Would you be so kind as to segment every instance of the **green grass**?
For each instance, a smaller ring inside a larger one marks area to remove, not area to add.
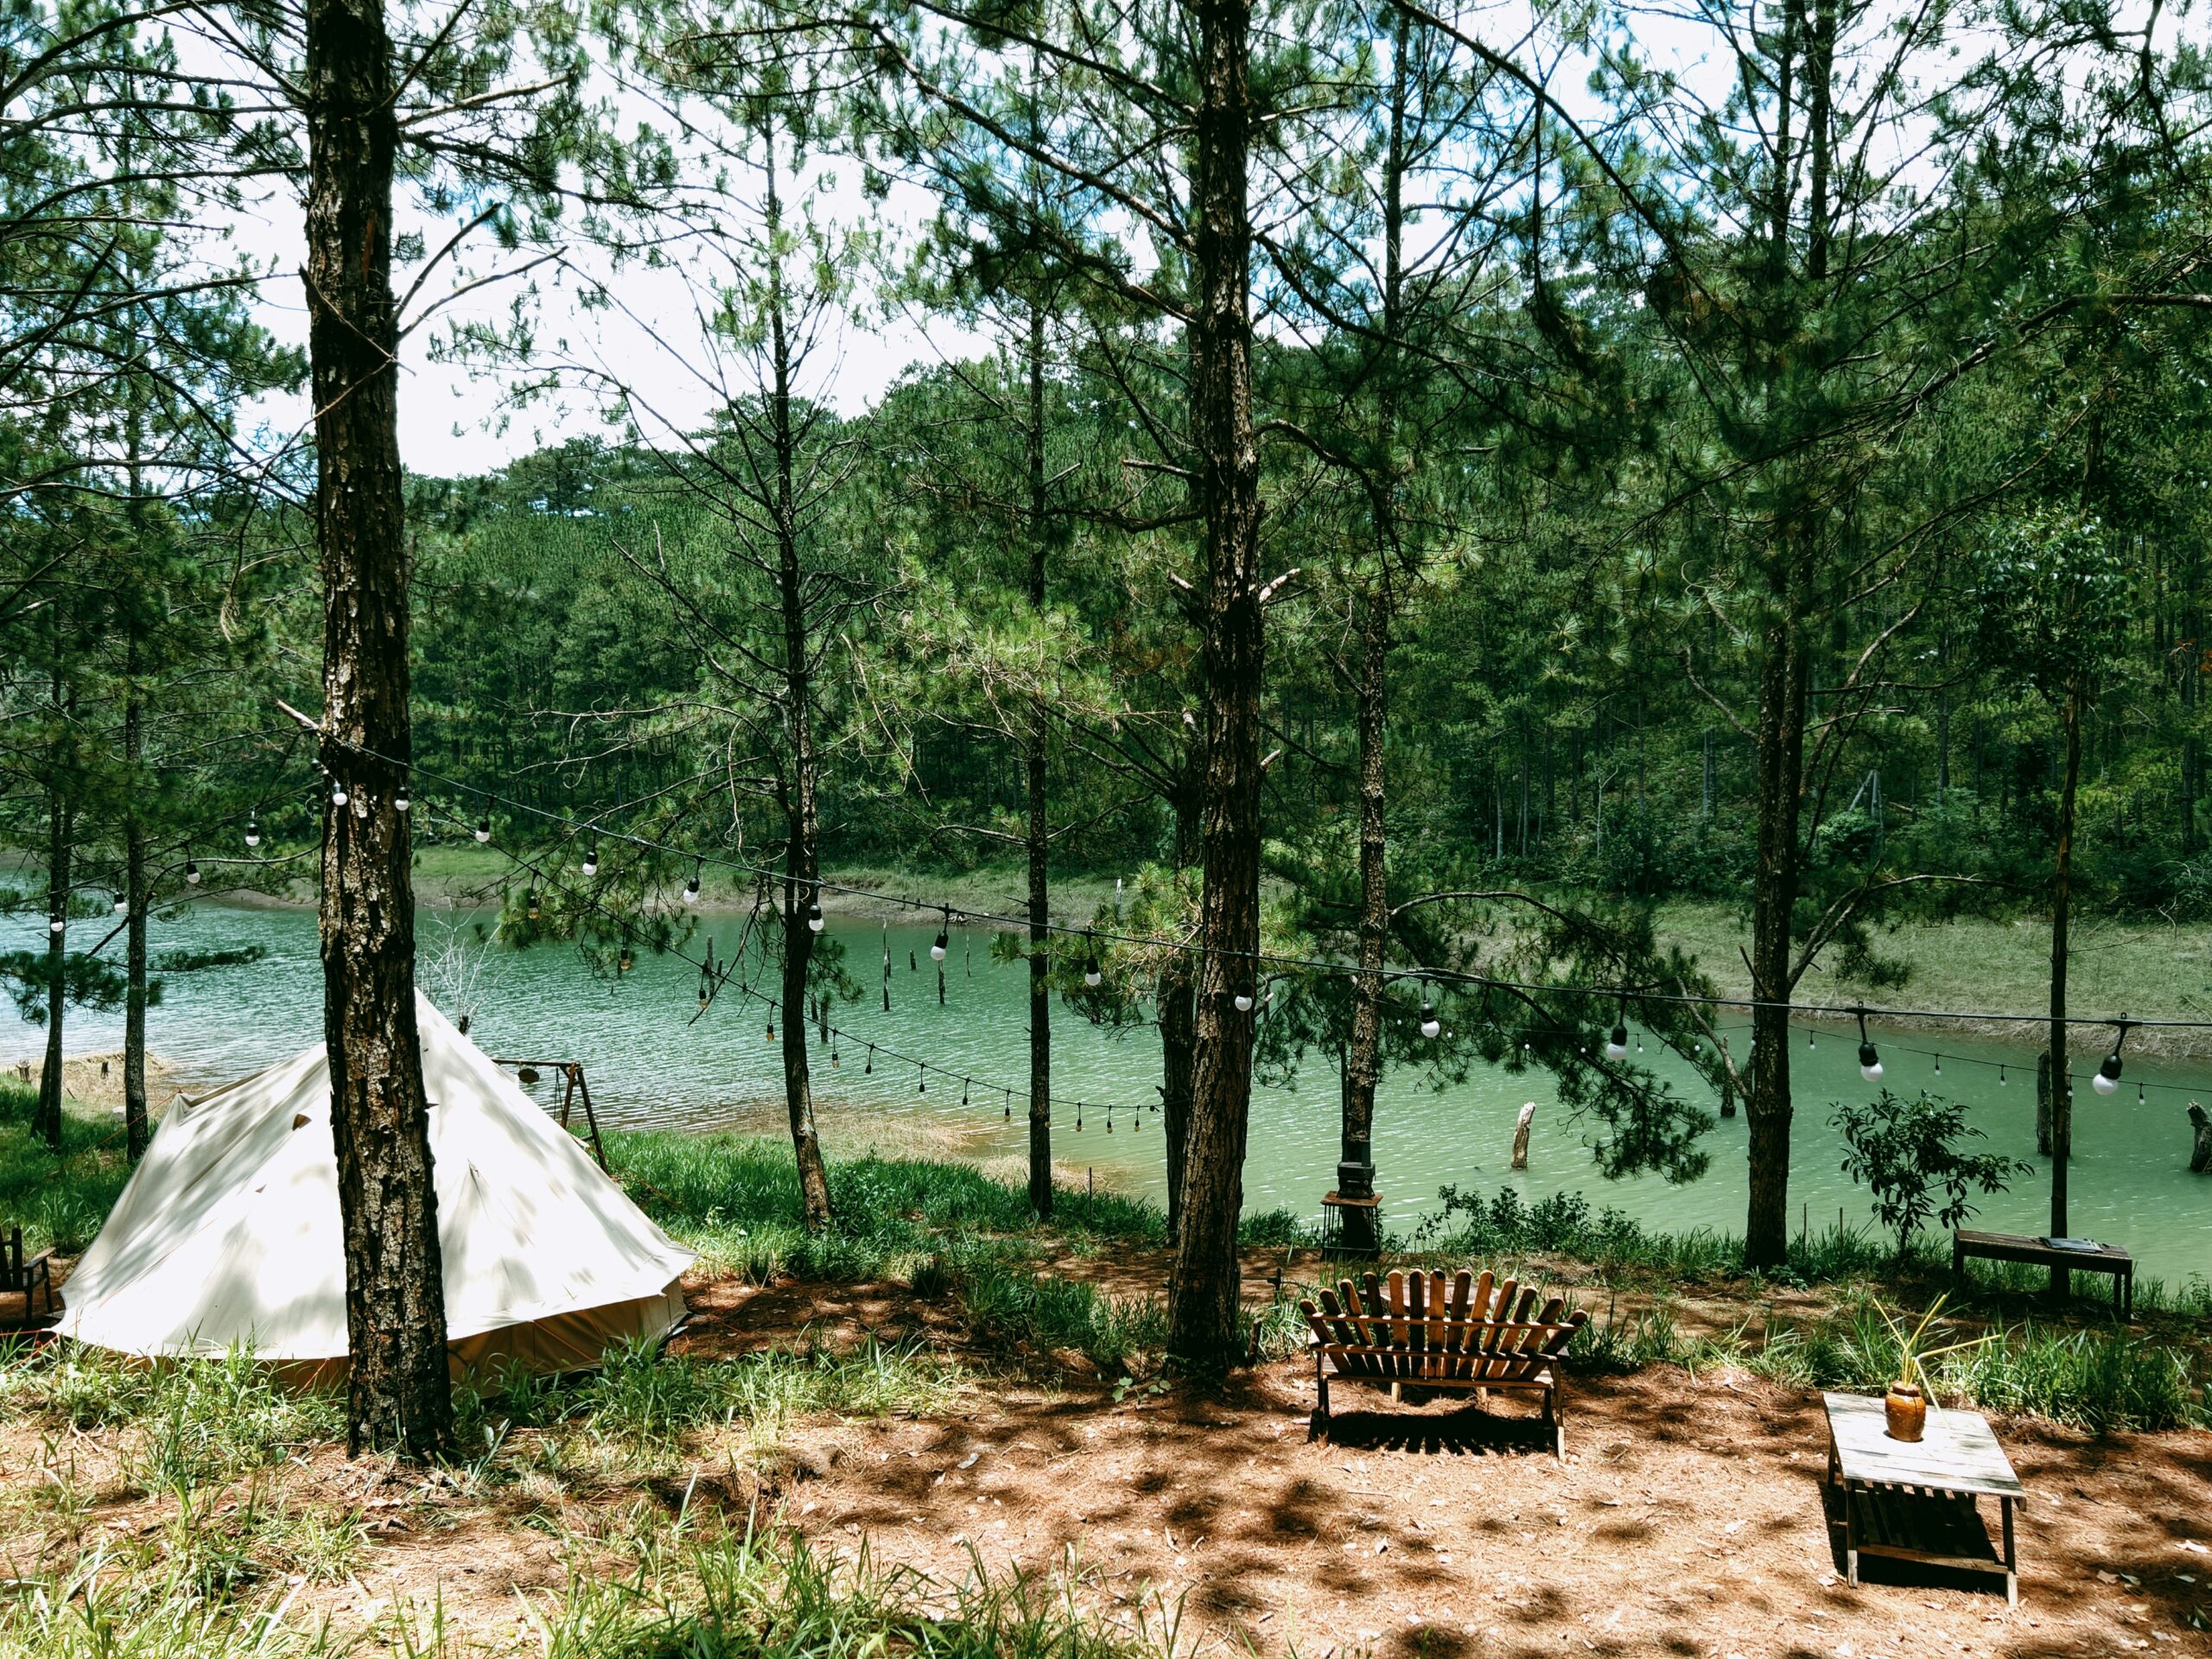
[[[59,1159],[30,1128],[36,1091],[13,1079],[0,1081],[0,1230],[21,1225],[28,1252],[53,1249],[65,1255],[79,1254],[98,1230],[129,1176],[119,1123],[105,1116],[95,1120],[73,1108],[63,1116],[63,1153]]]
[[[1798,994],[1806,1000],[1835,1003],[1856,1001],[1943,1009],[2032,1012],[2048,1005],[2050,931],[2046,918],[1910,922],[1874,937],[1879,956],[1904,963],[1910,974],[1904,988],[1880,988],[1821,971],[1808,976]],[[2139,1017],[2202,1017],[2212,1006],[2212,930],[2163,922],[2093,918],[2075,923],[2069,971],[2069,1005],[2086,1013],[2128,1012]],[[1681,944],[1726,995],[1748,994],[1741,950],[1749,944],[1749,912],[1738,905],[1685,901],[1663,905],[1657,922],[1660,943]],[[2203,1052],[2207,1033],[2138,1033],[2131,1041],[2150,1051]]]

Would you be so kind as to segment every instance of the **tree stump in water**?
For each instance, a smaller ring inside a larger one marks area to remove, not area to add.
[[[2046,1051],[2037,1056],[2036,1131],[2038,1155],[2050,1156],[2052,1149],[2052,1070],[2050,1052]]]
[[[1525,1103],[1519,1112],[1512,1147],[1510,1168],[1524,1171],[1528,1166],[1529,1146],[1532,1120],[1536,1109],[1536,1103],[1532,1101]]]
[[[2189,1168],[2193,1174],[2212,1173],[2212,1118],[2200,1103],[2192,1101],[2186,1109],[2193,1129],[2194,1138]]]

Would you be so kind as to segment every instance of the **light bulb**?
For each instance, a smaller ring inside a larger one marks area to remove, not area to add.
[[[126,914],[129,907],[128,898],[124,893],[118,891],[113,894],[113,911],[118,915]]]
[[[1255,999],[1253,988],[1249,983],[1239,987],[1234,996],[1234,1006],[1239,1014],[1248,1014],[1252,1011]]]
[[[256,848],[260,844],[262,837],[257,817],[250,816],[245,832],[244,838],[245,845],[250,849]]]
[[[404,815],[409,811],[411,805],[411,794],[407,785],[403,783],[397,790],[393,798],[394,810],[398,813]]]
[[[941,963],[945,959],[947,950],[947,935],[941,930],[931,946],[930,952],[933,961]]]
[[[824,930],[825,919],[818,901],[810,905],[807,915],[807,924],[810,931],[818,934]]]
[[[331,798],[332,804],[335,807],[342,808],[349,803],[350,796],[343,783],[334,779]]]
[[[582,874],[588,878],[595,877],[599,868],[599,854],[595,843],[588,850],[582,865]]]
[[[1087,967],[1084,976],[1084,982],[1086,987],[1095,988],[1102,983],[1103,975],[1097,964],[1094,962]]]
[[[1859,1050],[1859,1070],[1862,1078],[1869,1082],[1878,1081],[1884,1074],[1884,1067],[1878,1057],[1876,1047],[1872,1042],[1861,1042]]]
[[[699,875],[696,873],[688,880],[683,896],[685,903],[694,905],[699,901],[701,887]]]
[[[1605,1050],[1607,1058],[1616,1062],[1624,1060],[1628,1055],[1627,1033],[1624,1024],[1617,1023],[1611,1032]]]
[[[529,920],[539,919],[540,911],[539,896],[537,890],[533,887],[528,891],[526,899],[526,912]]]
[[[65,931],[67,925],[65,918],[55,916],[49,920],[49,932],[58,936]]]
[[[488,816],[480,818],[474,832],[475,840],[480,843],[487,843],[491,836],[492,830]]]
[[[188,860],[184,873],[184,879],[188,885],[199,885],[200,879],[200,874],[195,862]]]
[[[1433,1004],[1425,1001],[1421,1007],[1419,1028],[1421,1034],[1426,1039],[1434,1039],[1440,1034],[1441,1026]]]
[[[2122,1070],[2122,1062],[2118,1053],[2114,1052],[2107,1056],[2092,1080],[2092,1085],[2100,1095],[2110,1096],[2116,1091]]]

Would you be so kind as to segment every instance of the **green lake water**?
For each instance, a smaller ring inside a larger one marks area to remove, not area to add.
[[[602,1122],[615,1126],[767,1128],[781,1077],[760,1005],[728,995],[700,1016],[695,969],[677,957],[645,955],[619,984],[594,978],[571,946],[475,951],[474,1037],[492,1054],[582,1060]],[[886,931],[872,922],[831,920],[868,995],[836,1009],[839,1065],[817,1068],[821,1128],[830,1155],[866,1147],[893,1120],[950,1128],[976,1157],[1019,1154],[1026,1141],[1027,969],[991,960],[987,931],[955,931],[941,1007],[927,948],[934,925],[890,927],[893,1010],[883,1013],[876,985]],[[1386,1078],[1378,1104],[1374,1155],[1391,1226],[1433,1209],[1439,1187],[1517,1188],[1528,1198],[1573,1189],[1662,1229],[1742,1229],[1745,1187],[1743,1119],[1722,1120],[1708,1137],[1711,1173],[1685,1187],[1648,1178],[1607,1183],[1592,1167],[1578,1125],[1557,1106],[1545,1074],[1480,1067],[1465,1082],[1434,1090],[1411,1072]],[[2072,1230],[2133,1249],[2146,1277],[2212,1276],[2212,1179],[2187,1173],[2189,1091],[2212,1101],[2212,1070],[2133,1060],[2119,1094],[2106,1098],[2077,1084]],[[203,904],[154,925],[154,951],[260,944],[270,953],[257,963],[174,977],[149,1020],[149,1044],[191,1088],[238,1077],[320,1038],[321,992],[315,918],[308,912]],[[1116,1189],[1159,1197],[1164,1189],[1158,1115],[1133,1110],[1157,1101],[1158,1041],[1148,1029],[1103,1033],[1055,1005],[1055,1151],[1063,1165]],[[1255,1096],[1244,1183],[1247,1206],[1314,1215],[1335,1177],[1338,1089],[1326,1063]],[[2034,1055],[2023,1049],[1922,1034],[1880,1033],[1891,1088],[1934,1088],[1963,1100],[1993,1148],[2033,1158]],[[1792,1207],[1815,1228],[1868,1214],[1865,1197],[1840,1174],[1840,1141],[1827,1121],[1834,1101],[1864,1096],[1852,1033],[1797,1034]],[[2008,1193],[1980,1201],[1980,1224],[2036,1233],[2047,1227],[2047,1190],[2042,1166]],[[120,1047],[121,1017],[72,1013],[67,1046],[73,1054]],[[1507,1169],[1514,1118],[1524,1100],[1538,1102],[1529,1171]],[[14,1020],[0,1028],[0,1062],[37,1055],[43,1032]],[[44,942],[37,918],[0,921],[4,949]],[[929,1062],[925,1093],[915,1067],[887,1061],[885,1046]],[[734,919],[702,929],[726,951],[738,934]],[[426,915],[422,945],[429,957],[448,931]],[[449,1002],[440,973],[425,964],[424,988]],[[1689,1071],[1666,1057],[1680,1087],[1702,1089]]]

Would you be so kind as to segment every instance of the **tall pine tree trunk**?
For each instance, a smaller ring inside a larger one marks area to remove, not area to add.
[[[1051,999],[1049,983],[1049,823],[1047,794],[1047,709],[1040,696],[1030,710],[1025,758],[1029,979],[1030,1095],[1028,1114],[1028,1190],[1032,1207],[1040,1219],[1049,1219],[1053,1210],[1051,1113],[1052,1085]],[[1046,516],[1044,312],[1033,301],[1029,316],[1027,463],[1029,507],[1029,596],[1034,611],[1041,620],[1047,599]]]
[[[126,641],[125,673],[124,747],[129,797],[125,808],[126,996],[123,1081],[127,1159],[134,1165],[143,1154],[148,1141],[148,1109],[145,1073],[145,1028],[148,988],[146,832],[137,803],[141,784],[138,774],[143,744],[143,702],[139,687],[139,634],[134,623]]]
[[[428,1458],[448,1442],[452,1421],[442,1271],[428,1116],[415,1007],[414,911],[407,818],[391,806],[410,756],[408,573],[397,423],[397,330],[390,278],[396,114],[391,48],[380,0],[308,0],[305,39],[308,158],[306,282],[317,453],[317,509],[324,601],[323,765],[349,791],[346,806],[325,805],[320,931],[326,983],[325,1019],[346,1281],[349,1446]]]
[[[1253,118],[1248,77],[1250,0],[1202,0],[1194,7],[1198,50],[1198,106],[1194,125],[1195,292],[1192,424],[1205,556],[1202,658],[1205,776],[1195,1062],[1180,1221],[1170,1286],[1169,1356],[1197,1374],[1217,1374],[1240,1357],[1239,1272],[1236,1245],[1249,1120],[1255,1011],[1238,1012],[1233,997],[1258,977],[1264,617],[1259,569],[1259,467],[1253,423],[1249,297],[1248,139]]]
[[[1373,1197],[1372,1131],[1382,1028],[1383,960],[1389,923],[1385,819],[1384,731],[1387,664],[1390,628],[1387,573],[1366,595],[1361,633],[1361,664],[1356,710],[1359,802],[1358,842],[1361,891],[1357,931],[1358,973],[1353,980],[1350,1041],[1346,1051],[1338,1190],[1344,1199],[1363,1199]],[[1347,1251],[1371,1252],[1378,1244],[1374,1209],[1355,1202],[1343,1208],[1343,1243]]]
[[[34,1129],[57,1154],[62,1148],[63,1052],[67,988],[67,915],[72,871],[72,815],[60,789],[49,787],[48,798],[49,918],[65,922],[62,928],[48,928],[47,971],[48,1003],[45,1050]],[[59,703],[59,674],[55,702]]]
[[[1785,526],[1770,586],[1770,613],[1763,639],[1756,760],[1757,851],[1751,957],[1754,1007],[1751,1085],[1744,1100],[1749,1154],[1749,1192],[1745,1237],[1746,1265],[1763,1269],[1785,1262],[1792,1104],[1788,1007],[1795,982],[1791,970],[1792,917],[1801,878],[1800,828],[1809,660],[1802,620],[1808,614],[1811,556],[1805,526]]]
[[[770,256],[769,312],[772,384],[770,392],[776,471],[773,495],[783,652],[783,689],[790,771],[785,787],[787,842],[785,869],[782,1046],[787,1110],[807,1231],[817,1232],[828,1227],[833,1212],[814,1108],[804,1011],[814,936],[805,912],[819,879],[819,765],[814,726],[806,590],[799,556],[791,349],[783,277],[779,191],[773,124],[766,126],[766,227]]]
[[[2082,708],[2085,689],[2079,681],[2069,686],[2062,707],[2063,761],[2053,869],[2049,1043],[2050,1084],[2050,1236],[2068,1236],[2069,1165],[2073,1103],[2067,1056],[2067,1007],[2069,955],[2070,879],[2078,784],[2082,764]],[[2066,1268],[2055,1267],[2050,1269],[2050,1289],[2054,1297],[2068,1294],[2070,1276]]]

